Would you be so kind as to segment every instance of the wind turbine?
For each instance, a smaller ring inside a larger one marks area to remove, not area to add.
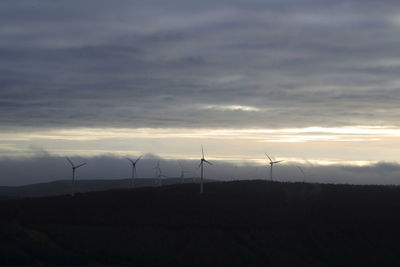
[[[185,174],[187,173],[191,173],[191,171],[185,171],[181,163],[182,162],[178,162],[181,169],[181,174],[180,179],[181,177],[181,183],[184,183],[185,178]]]
[[[236,165],[233,167],[235,168],[235,172],[234,172],[237,176],[238,170],[237,171],[238,167],[237,165]],[[230,178],[230,181],[234,181],[235,180],[235,176],[233,174]]]
[[[84,163],[78,165],[74,165],[72,161],[67,157],[66,156],[67,161],[71,164],[72,170],[72,175],[71,192],[71,196],[74,196],[75,177],[75,170],[80,167],[84,166],[84,165],[88,163],[84,162]]]
[[[273,174],[272,176],[273,172],[273,165],[279,163],[283,161],[283,160],[278,161],[274,161],[268,156],[269,155],[265,153],[265,154],[268,158],[270,162],[269,161],[270,167],[270,179],[272,182],[273,178]]]
[[[198,167],[201,167],[201,171],[200,188],[200,193],[201,195],[204,191],[203,190],[203,170],[204,162],[210,165],[214,165],[213,164],[205,159],[204,154],[204,150],[202,145],[201,144],[202,152],[202,156],[201,161]]]
[[[296,166],[300,171],[302,173],[303,177],[303,183],[305,183],[306,179],[306,175],[302,168],[300,166]]]
[[[131,183],[131,187],[134,188],[135,184],[134,182],[136,173],[136,165],[138,162],[142,157],[143,156],[139,156],[136,160],[133,160],[129,158],[126,158],[127,160],[131,162],[132,166],[132,170]]]
[[[161,162],[157,161],[157,164],[154,169],[155,169],[155,178],[158,179],[158,186],[161,186],[162,184],[162,178],[166,178],[168,176],[163,175],[162,172],[161,168],[160,167],[160,163]]]

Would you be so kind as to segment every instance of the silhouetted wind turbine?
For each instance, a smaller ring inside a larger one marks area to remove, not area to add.
[[[303,177],[303,182],[307,181],[306,180],[306,175],[302,168],[300,166],[296,166],[300,171],[302,173]]]
[[[268,158],[270,162],[269,161],[270,167],[270,179],[272,182],[273,178],[273,165],[279,163],[283,161],[283,160],[278,161],[274,161],[268,156],[269,155],[265,153],[265,154]]]
[[[168,176],[163,175],[162,172],[161,168],[160,167],[160,163],[161,162],[157,161],[157,164],[154,169],[155,169],[155,175],[156,177],[154,178],[158,179],[158,186],[161,186],[162,184],[162,178],[166,178]]]
[[[161,170],[159,166],[159,161],[157,161],[157,163],[155,167],[154,166],[155,172],[155,177],[154,175],[155,180],[155,184],[157,184],[157,183]]]
[[[75,191],[74,193],[75,177],[75,170],[80,167],[85,166],[83,165],[87,164],[86,162],[78,165],[74,165],[72,161],[67,157],[67,161],[71,164],[72,168],[72,176],[71,191],[71,195],[74,196]]]
[[[201,195],[204,191],[203,190],[203,173],[204,175],[203,170],[204,162],[210,165],[214,165],[213,164],[205,159],[204,155],[204,151],[203,146],[201,146],[202,150],[202,156],[201,161],[199,165],[200,168],[201,166],[201,171],[200,188],[200,193]]]
[[[131,185],[132,189],[135,185],[134,180],[135,180],[136,170],[136,165],[141,158],[143,156],[139,156],[136,160],[133,160],[129,158],[125,158],[130,161],[132,165],[132,170],[131,181]]]
[[[238,169],[237,171],[238,167],[236,164],[234,167],[235,169],[235,173],[234,171],[235,175],[237,175],[238,171]],[[230,181],[234,181],[235,180],[235,176],[233,174],[230,179]]]
[[[181,177],[181,183],[184,183],[185,175],[185,173],[191,173],[191,171],[185,171],[181,163],[182,162],[178,162],[181,169],[181,174],[180,179]]]

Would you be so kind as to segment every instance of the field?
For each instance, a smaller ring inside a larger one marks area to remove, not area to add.
[[[103,265],[172,266],[400,266],[400,188],[393,186],[367,186],[269,182],[261,181],[209,182],[205,187],[206,194],[200,195],[197,184],[190,184],[111,190],[99,192],[79,193],[73,198],[67,195],[46,197],[11,199],[0,199],[0,264]]]

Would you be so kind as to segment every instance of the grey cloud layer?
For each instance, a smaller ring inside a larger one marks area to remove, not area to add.
[[[219,126],[242,127],[298,127],[314,125],[383,124],[399,125],[400,80],[397,76],[400,70],[400,9],[396,1],[257,1],[121,1],[5,1],[0,2],[0,122],[3,127],[27,126],[64,127],[82,126],[139,127],[212,127]],[[197,108],[202,105],[244,105],[259,108],[258,112],[212,110]],[[269,116],[272,111],[279,119]]]

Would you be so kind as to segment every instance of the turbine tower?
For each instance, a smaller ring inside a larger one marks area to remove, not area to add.
[[[74,192],[75,182],[75,173],[76,169],[83,166],[87,164],[86,162],[83,163],[78,165],[74,165],[72,161],[67,157],[67,161],[71,164],[72,170],[72,175],[71,192],[71,196],[74,196],[75,190]]]
[[[202,156],[201,161],[199,165],[200,168],[201,166],[201,171],[200,188],[200,193],[201,195],[204,191],[203,190],[203,174],[204,174],[203,170],[204,162],[210,165],[214,165],[213,164],[205,159],[204,154],[204,150],[202,145],[201,144],[202,152]]]
[[[132,166],[131,184],[131,188],[134,188],[135,186],[134,179],[135,181],[136,171],[136,165],[142,157],[143,156],[139,156],[136,160],[133,160],[129,158],[126,158],[127,160],[131,162]]]
[[[277,164],[283,161],[283,160],[278,161],[274,161],[268,156],[269,155],[265,153],[265,154],[268,158],[270,162],[269,161],[270,167],[270,179],[272,182],[273,178],[273,165],[276,164]]]

